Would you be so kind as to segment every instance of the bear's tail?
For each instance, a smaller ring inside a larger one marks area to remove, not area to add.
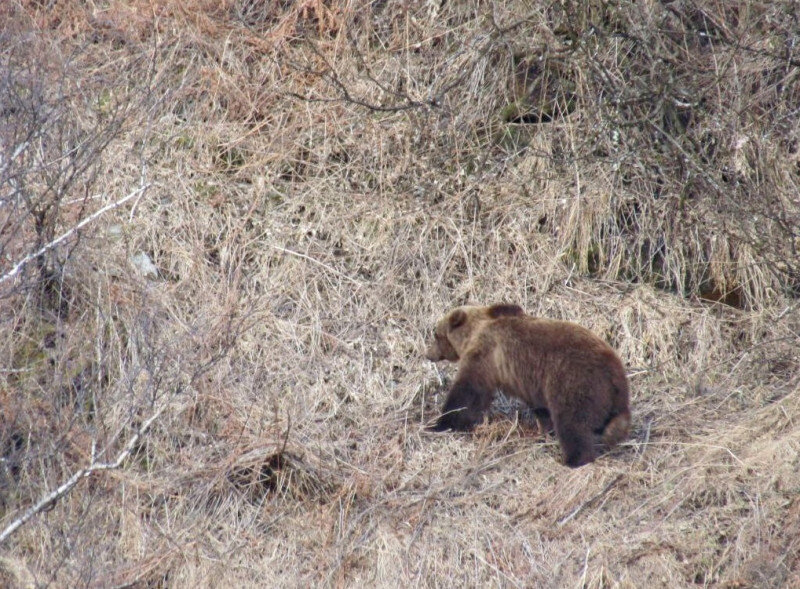
[[[605,445],[610,448],[618,443],[622,440],[628,437],[630,427],[631,417],[629,411],[624,411],[619,413],[609,420],[604,429],[602,434],[602,438]]]

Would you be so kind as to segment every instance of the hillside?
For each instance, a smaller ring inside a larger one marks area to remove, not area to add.
[[[795,2],[680,0],[668,2],[292,0],[44,2],[10,0],[0,13],[0,586],[37,587],[800,587],[800,6]],[[615,347],[629,372],[634,427],[629,440],[587,467],[562,467],[555,438],[541,436],[523,407],[502,397],[473,435],[428,434],[455,370],[422,357],[434,324],[453,305],[516,302],[532,314],[581,323]]]

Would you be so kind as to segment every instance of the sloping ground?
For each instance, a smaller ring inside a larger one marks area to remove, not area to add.
[[[15,3],[5,8],[3,97],[15,106],[3,110],[4,192],[8,192],[2,227],[3,264],[21,260],[106,204],[133,195],[2,284],[0,528],[91,461],[112,461],[151,415],[162,411],[119,469],[92,474],[0,544],[0,584],[104,587],[291,586],[800,587],[800,314],[797,301],[798,149],[796,57],[783,43],[792,33],[792,3],[682,3],[546,7],[538,4],[308,2],[108,3],[106,7]],[[515,301],[534,314],[580,322],[612,342],[629,370],[634,418],[631,440],[593,464],[573,471],[559,465],[556,440],[540,437],[518,406],[502,400],[473,436],[425,434],[442,401],[453,368],[425,362],[421,354],[434,321],[455,303]]]

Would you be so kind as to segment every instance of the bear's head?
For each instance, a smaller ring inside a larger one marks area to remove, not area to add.
[[[426,351],[425,357],[434,362],[445,360],[454,362],[458,361],[468,341],[477,328],[489,321],[505,316],[521,316],[525,314],[521,307],[511,304],[499,304],[491,306],[464,306],[453,309],[443,318],[437,322],[434,331],[434,341]]]

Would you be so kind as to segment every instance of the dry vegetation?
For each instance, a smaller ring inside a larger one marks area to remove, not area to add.
[[[492,586],[497,587],[800,587],[800,127],[800,10],[793,0],[570,1],[214,0],[43,2],[8,0],[0,12],[0,532],[77,472],[74,487],[39,510],[0,543],[0,585],[30,587]],[[520,407],[502,400],[474,436],[427,435],[422,429],[441,402],[451,370],[426,363],[420,355],[434,320],[454,303],[518,301],[531,313],[580,322],[610,340],[629,369],[635,425],[631,441],[591,465],[572,471],[558,464],[555,440],[540,438]]]

